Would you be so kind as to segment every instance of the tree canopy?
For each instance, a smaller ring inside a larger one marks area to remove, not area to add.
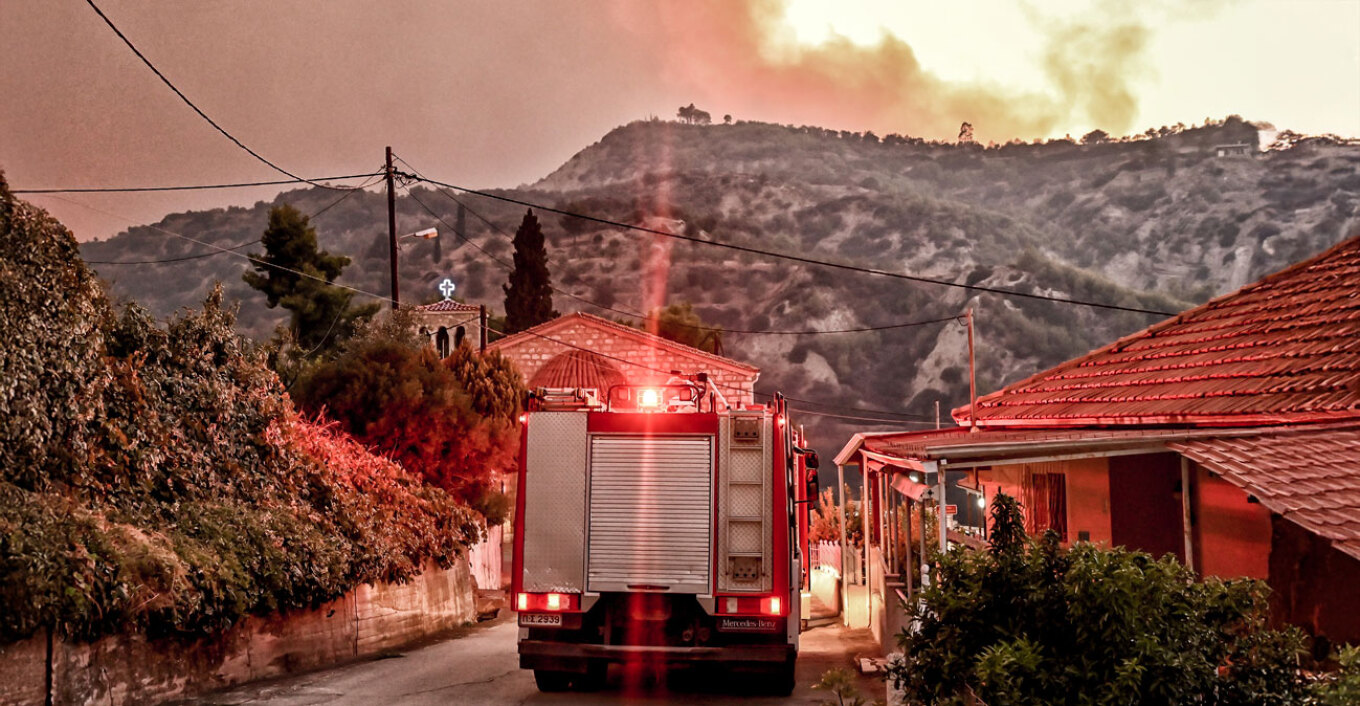
[[[291,312],[289,328],[293,341],[307,356],[331,348],[354,333],[356,326],[378,311],[380,304],[352,305],[353,291],[333,284],[350,262],[349,258],[318,249],[317,235],[308,217],[285,203],[270,210],[268,225],[261,238],[264,254],[250,253],[253,270],[242,274],[246,283],[265,294],[269,308],[280,306]]]
[[[707,325],[693,309],[692,303],[687,302],[677,302],[664,307],[652,310],[642,328],[665,338],[711,353],[719,355],[723,354],[723,332],[721,327]]]
[[[537,217],[530,208],[526,213],[513,239],[513,268],[509,276],[508,284],[504,285],[506,320],[506,334],[515,333],[560,316],[552,307],[552,290],[544,235]]]
[[[482,511],[492,525],[502,520],[507,509],[495,484],[495,472],[512,468],[518,444],[518,420],[524,393],[518,374],[508,360],[494,352],[482,357],[465,344],[441,361],[429,345],[415,336],[407,315],[399,312],[371,325],[344,346],[337,356],[314,366],[298,381],[294,397],[303,409],[339,422],[341,428],[363,443],[397,460],[403,467]]]

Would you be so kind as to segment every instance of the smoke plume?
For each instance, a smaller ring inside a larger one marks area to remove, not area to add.
[[[681,81],[743,115],[788,116],[778,120],[945,139],[954,139],[963,121],[974,123],[979,141],[1037,138],[1082,126],[1098,127],[1117,135],[1130,129],[1139,107],[1130,83],[1144,72],[1151,32],[1133,13],[1165,14],[1145,4],[1130,5],[1110,0],[1097,4],[1090,20],[1050,20],[1031,7],[1026,13],[1032,26],[1015,31],[1038,31],[1044,40],[1040,67],[1050,87],[1041,93],[1015,91],[1002,86],[945,81],[923,68],[909,44],[887,33],[876,45],[864,46],[835,35],[815,46],[800,44],[784,18],[785,0],[699,0],[680,3],[663,3],[652,20],[665,29],[669,70]],[[634,15],[629,21],[647,21]]]

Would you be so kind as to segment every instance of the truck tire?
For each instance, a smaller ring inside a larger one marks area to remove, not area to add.
[[[537,687],[541,692],[560,692],[568,690],[575,675],[569,672],[535,669],[534,676]]]
[[[585,675],[575,675],[575,688],[582,691],[598,691],[606,688],[608,663],[601,661],[593,661],[589,664]]]
[[[795,675],[795,660],[791,658],[771,670],[767,677],[766,685],[770,694],[780,696],[787,696],[791,694],[795,687],[796,680]]]

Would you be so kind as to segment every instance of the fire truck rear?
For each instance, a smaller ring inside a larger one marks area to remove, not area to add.
[[[772,692],[792,691],[799,636],[802,530],[800,498],[816,496],[804,469],[815,456],[799,447],[781,396],[767,406],[731,409],[700,375],[670,385],[647,387],[617,386],[600,397],[586,390],[540,390],[523,420],[513,577],[514,605],[518,612],[520,666],[532,670],[541,691],[602,687],[609,664],[654,668],[707,664],[762,674]]]

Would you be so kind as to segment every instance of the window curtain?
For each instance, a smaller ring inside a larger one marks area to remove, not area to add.
[[[1026,531],[1034,537],[1049,529],[1056,531],[1061,541],[1067,541],[1067,519],[1065,475],[1061,473],[1032,472],[1027,474],[1024,503]]]

